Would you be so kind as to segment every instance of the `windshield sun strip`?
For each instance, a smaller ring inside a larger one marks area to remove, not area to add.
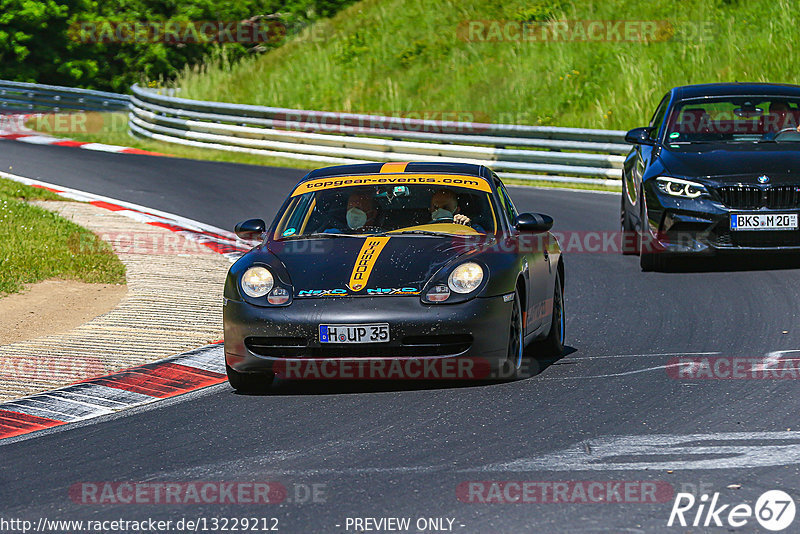
[[[390,185],[459,187],[483,192],[489,194],[491,193],[491,187],[488,181],[482,177],[469,175],[423,174],[406,173],[393,175],[379,174],[355,176],[342,176],[318,178],[306,181],[299,184],[292,193],[292,198],[308,193],[329,189],[372,186]]]

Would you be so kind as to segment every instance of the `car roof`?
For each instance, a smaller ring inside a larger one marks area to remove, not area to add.
[[[724,96],[747,95],[800,97],[800,86],[789,84],[759,83],[716,83],[679,86],[672,89],[673,96],[679,100],[709,96]]]
[[[422,174],[452,174],[482,177],[491,183],[493,173],[486,167],[482,165],[448,162],[443,163],[433,162],[408,162],[402,171],[392,170],[388,172],[398,172]],[[313,179],[326,177],[374,174],[379,174],[385,163],[365,163],[327,167],[314,170],[303,177],[298,184]]]

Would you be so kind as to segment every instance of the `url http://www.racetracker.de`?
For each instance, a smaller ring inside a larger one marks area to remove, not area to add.
[[[157,520],[150,518],[135,520],[118,519],[110,520],[76,520],[50,519],[43,517],[34,520],[15,518],[0,518],[0,532],[25,534],[33,532],[46,534],[68,532],[95,533],[100,534],[112,532],[139,532],[146,533],[240,531],[257,532],[280,531],[279,518],[251,516],[253,517],[197,517],[172,520]]]

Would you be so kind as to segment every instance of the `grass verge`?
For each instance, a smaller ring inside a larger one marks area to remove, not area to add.
[[[344,10],[331,19],[320,21],[291,41],[263,55],[229,63],[222,58],[184,71],[174,82],[185,98],[296,108],[409,116],[472,116],[474,121],[619,129],[626,129],[646,124],[663,94],[673,86],[698,83],[742,81],[800,83],[795,45],[800,46],[800,12],[790,0],[686,0],[679,2],[653,2],[649,0],[502,0],[363,0]]]
[[[502,180],[505,185],[526,186],[543,188],[573,189],[592,191],[596,191],[621,192],[621,186],[615,187],[602,184],[584,183],[558,182],[553,182],[541,180],[524,180],[507,178]]]
[[[24,185],[5,179],[0,179],[0,297],[21,291],[25,285],[52,278],[71,279],[92,283],[125,284],[125,267],[113,252],[110,246],[90,231],[42,208],[28,204],[28,200],[64,200],[50,191]]]

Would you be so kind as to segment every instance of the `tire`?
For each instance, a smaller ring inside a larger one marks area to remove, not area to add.
[[[509,333],[507,353],[505,359],[501,364],[499,371],[501,379],[514,380],[522,377],[522,369],[524,346],[524,340],[522,318],[521,300],[518,292],[515,291],[509,329]]]
[[[243,393],[262,392],[267,390],[274,380],[274,373],[241,373],[236,371],[226,364],[226,371],[229,383],[238,392]]]
[[[625,201],[627,195],[625,181],[623,176],[623,182],[621,198],[620,219],[620,224],[622,235],[622,243],[621,250],[623,255],[634,255],[638,253],[638,235],[628,216]]]
[[[660,270],[664,268],[666,264],[666,253],[662,252],[645,252],[644,249],[645,245],[644,244],[645,239],[640,236],[640,250],[639,254],[640,258],[640,267],[643,272],[650,272]]]
[[[643,272],[650,272],[658,270],[662,268],[663,258],[659,254],[647,253],[640,252],[640,267]]]
[[[649,228],[649,223],[646,223],[646,216],[644,212],[644,201],[642,198],[641,202],[642,206],[641,211],[641,227],[637,233],[637,247],[640,258],[640,267],[643,272],[649,272],[662,269],[665,263],[664,253],[660,252],[645,252],[645,247],[650,247],[649,240],[649,236],[645,236],[646,228]]]
[[[565,323],[564,298],[563,286],[560,280],[560,276],[557,271],[556,275],[551,322],[550,331],[545,339],[536,344],[537,354],[539,358],[555,359],[561,356],[564,351]]]

